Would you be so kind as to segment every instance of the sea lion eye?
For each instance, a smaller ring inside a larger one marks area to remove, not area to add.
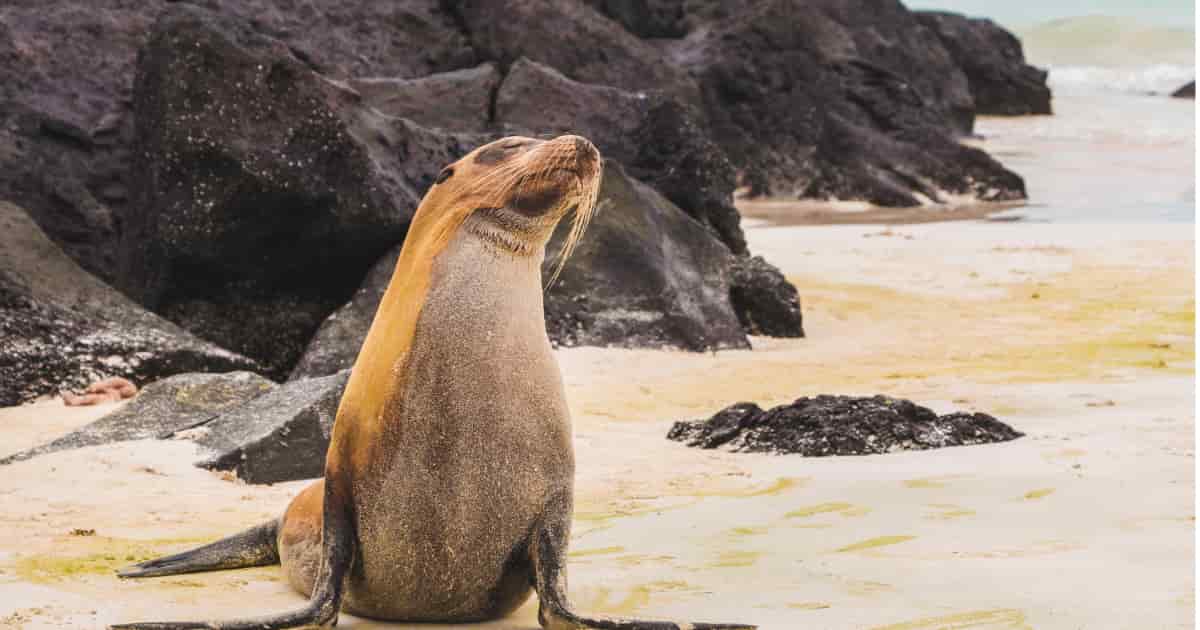
[[[454,169],[451,167],[445,167],[441,172],[436,179],[435,184],[440,184],[452,177],[454,173]]]

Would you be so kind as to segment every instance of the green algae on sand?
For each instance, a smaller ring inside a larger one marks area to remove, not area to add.
[[[64,545],[64,553],[27,555],[18,558],[14,568],[17,575],[25,581],[42,584],[85,575],[113,575],[115,580],[115,571],[124,566],[176,552],[182,548],[210,542],[212,538],[177,538],[150,540],[140,540],[95,536],[86,538],[86,545]]]
[[[889,535],[869,539],[839,548],[835,552],[842,553],[859,551],[898,544],[912,540],[917,536],[905,535]]]

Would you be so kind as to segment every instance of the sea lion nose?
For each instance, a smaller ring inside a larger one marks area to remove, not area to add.
[[[588,140],[580,136],[572,136],[571,138],[574,142],[576,151],[581,154],[585,154],[593,152],[596,150],[593,144]]]
[[[555,140],[572,147],[578,166],[588,169],[594,168],[598,163],[600,159],[600,155],[598,150],[592,142],[582,136],[574,135],[565,135]]]

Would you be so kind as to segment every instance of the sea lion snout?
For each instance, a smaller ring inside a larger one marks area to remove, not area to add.
[[[545,218],[557,220],[562,212],[575,205],[582,198],[591,194],[597,186],[601,165],[599,150],[588,139],[575,135],[563,135],[533,146],[523,157],[526,174],[515,189],[511,201],[512,209],[529,218]]]
[[[569,156],[565,161],[572,163],[574,169],[579,177],[586,179],[595,176],[600,164],[600,154],[594,144],[584,137],[575,135],[562,135],[548,142],[547,147],[561,155],[564,154]]]
[[[465,224],[472,233],[509,252],[527,254],[542,251],[560,221],[569,214],[573,217],[568,237],[560,251],[560,261],[565,261],[578,242],[595,210],[604,163],[596,146],[585,138],[575,135],[563,135],[549,140],[517,136],[502,138],[480,147],[442,170],[418,210],[418,214],[456,217],[455,222],[471,217]]]

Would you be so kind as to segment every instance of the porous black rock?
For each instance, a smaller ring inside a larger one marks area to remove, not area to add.
[[[629,176],[618,163],[607,161],[604,168],[598,212],[555,285],[550,288],[545,297],[546,323],[551,339],[562,346],[587,345],[634,347],[661,347],[698,351],[748,347],[748,342],[730,300],[730,267],[735,256],[708,229],[649,186]],[[555,265],[568,226],[561,224],[548,246],[544,275]]]
[[[0,465],[6,464],[53,452],[117,442],[150,439],[168,439],[179,433],[211,421],[226,412],[267,393],[277,386],[272,382],[251,372],[231,372],[222,374],[189,373],[172,376],[147,385],[134,399],[110,414],[50,442],[0,459]]]
[[[324,318],[347,300],[372,262],[403,238],[419,200],[437,172],[475,143],[459,136],[427,129],[402,118],[390,117],[363,103],[359,95],[313,72],[280,41],[258,33],[243,21],[185,5],[172,5],[155,24],[137,68],[134,105],[137,121],[137,166],[144,174],[137,188],[137,209],[124,220],[119,251],[121,289],[190,331],[261,361],[274,377],[286,375]]]
[[[0,198],[24,206],[41,228],[84,269],[111,282],[121,214],[131,201],[132,79],[137,52],[161,3],[151,0],[143,3],[117,0],[17,0],[0,3]]]
[[[0,3],[0,197],[26,207],[40,226],[84,269],[113,284],[117,279],[117,250],[125,214],[139,207],[133,190],[146,173],[134,165],[134,73],[139,52],[150,38],[153,24],[163,11],[176,3],[171,0],[8,0]],[[476,66],[481,61],[442,0],[405,0],[394,2],[348,2],[320,0],[298,3],[285,0],[195,0],[189,3],[245,23],[248,28],[274,40],[303,64],[331,78],[370,77],[414,78]]]
[[[579,0],[448,0],[444,3],[450,7],[467,33],[474,50],[484,59],[495,62],[505,71],[521,57],[553,67],[573,80],[631,90],[658,90],[687,98],[695,94],[695,86],[684,70],[671,63],[665,63],[661,51],[653,45],[639,38]],[[531,102],[530,107],[539,108],[539,104]]]
[[[1018,38],[989,19],[968,17],[955,13],[936,11],[915,12],[920,22],[935,33],[967,78],[977,114],[1010,116],[1036,114],[1051,114],[1051,92],[1047,84],[1047,71],[1026,63],[1021,42]]]
[[[768,263],[760,256],[734,258],[731,267],[730,292],[732,305],[743,327],[749,334],[779,337],[804,337],[800,298],[797,290],[778,269]]]
[[[650,185],[714,233],[735,254],[747,252],[738,212],[732,203],[737,173],[723,152],[710,138],[702,123],[702,113],[686,103],[659,90],[633,91],[572,80],[552,67],[523,58],[513,63],[496,95],[495,122],[507,130],[534,135],[572,133],[592,139],[606,158],[622,163],[635,178]]]
[[[255,361],[202,340],[146,310],[76,265],[33,221],[23,209],[0,200],[0,406],[17,405],[41,396],[68,390],[78,390],[106,377],[121,376],[139,385],[171,375],[186,372],[217,372],[262,369]]]
[[[754,403],[744,402],[727,407],[707,420],[675,422],[666,437],[694,447],[710,449],[717,448],[738,452],[793,454],[816,457],[839,455],[866,455],[1011,441],[1024,435],[989,415],[981,413],[953,413],[940,416],[929,409],[909,401],[886,396],[860,397],[821,395],[797,399],[792,403],[764,410]]]
[[[310,341],[304,353],[290,374],[289,379],[306,378],[326,376],[352,367],[365,339],[385,291],[394,273],[401,250],[399,244],[387,252],[373,265],[350,301],[340,307],[325,320]]]
[[[476,67],[409,79],[390,77],[353,78],[347,81],[347,85],[361,94],[365,103],[387,115],[407,118],[423,126],[461,131],[485,131],[491,122],[493,98],[502,78],[494,63],[486,63]]]
[[[883,206],[913,206],[946,201],[947,193],[997,202],[1025,198],[1024,181],[982,151],[959,143],[959,137],[972,131],[975,110],[966,77],[938,40],[897,0],[768,0],[753,3],[672,43],[667,57],[679,63],[699,85],[708,126],[740,174],[741,182],[751,194],[864,200]]]

